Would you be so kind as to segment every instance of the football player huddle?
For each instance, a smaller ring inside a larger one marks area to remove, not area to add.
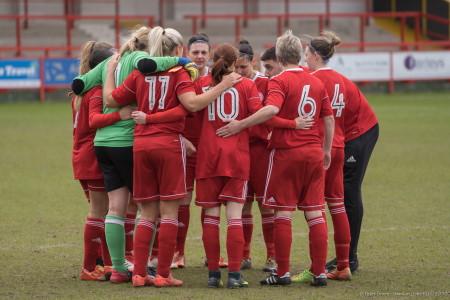
[[[359,267],[357,249],[363,213],[361,186],[368,163],[378,137],[378,121],[364,96],[354,83],[327,65],[341,40],[332,32],[324,31],[319,37],[308,37],[306,47],[290,30],[277,38],[275,47],[269,49],[260,57],[265,69],[265,75],[255,70],[256,57],[248,40],[242,40],[236,45],[221,43],[212,50],[208,35],[201,33],[191,36],[187,45],[187,58],[183,57],[184,48],[183,37],[176,29],[143,26],[133,30],[118,52],[105,42],[89,42],[84,45],[80,59],[80,75],[73,80],[72,89],[76,96],[72,100],[74,129],[73,164],[75,179],[80,181],[90,205],[84,232],[84,258],[80,279],[85,280],[108,280],[114,283],[132,282],[133,286],[181,286],[184,282],[172,276],[171,269],[185,268],[185,246],[190,220],[191,204],[195,184],[195,205],[201,208],[202,238],[206,257],[204,262],[208,270],[207,287],[243,288],[249,285],[240,271],[252,268],[251,243],[254,229],[252,207],[256,201],[260,212],[266,255],[261,270],[270,273],[259,281],[261,285],[290,285],[294,283],[305,283],[319,287],[327,285],[327,280],[350,280]],[[309,230],[310,267],[299,274],[290,276],[290,260],[293,228],[291,223],[292,213],[297,209],[303,211]],[[325,202],[328,207],[334,231],[335,258],[327,263],[328,231],[325,215]],[[221,254],[219,225],[222,205],[226,211],[226,261]],[[227,278],[223,282],[221,268],[228,267]],[[302,58],[309,67],[298,66]]]

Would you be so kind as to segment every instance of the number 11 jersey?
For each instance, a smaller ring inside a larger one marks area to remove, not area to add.
[[[116,102],[122,106],[136,102],[138,103],[138,110],[147,114],[151,114],[168,110],[177,106],[180,104],[177,96],[187,92],[195,92],[194,84],[191,82],[189,74],[183,69],[175,71],[167,71],[156,73],[150,76],[143,75],[137,70],[133,71],[118,88],[113,91],[112,95]],[[136,136],[141,136],[159,134],[182,134],[184,130],[184,118],[177,121],[166,123],[144,124],[136,124],[134,134]]]

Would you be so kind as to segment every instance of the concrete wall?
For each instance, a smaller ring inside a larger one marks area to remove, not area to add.
[[[35,2],[29,0],[28,5],[28,10],[29,14],[38,15],[60,15],[64,14],[64,1],[51,1],[47,2],[43,0],[40,2],[35,3]],[[20,14],[18,15],[24,14],[24,8],[23,1],[17,1],[5,2],[0,2],[0,15]]]
[[[177,20],[182,19],[184,15],[201,13],[201,0],[175,0],[169,1],[165,0],[164,5],[165,17],[168,19],[173,19]],[[120,0],[120,8],[121,14],[128,15],[138,14],[139,15],[154,15],[158,20],[159,8],[159,0]],[[77,2],[76,7],[76,12],[85,15],[111,15],[115,13],[114,6],[114,1],[106,2],[102,2],[82,0]],[[60,15],[64,13],[64,1],[50,1],[42,0],[39,2],[29,1],[29,14],[40,15]],[[243,13],[243,1],[236,1],[224,2],[216,1],[207,1],[207,14],[239,14]],[[284,5],[284,1],[276,0],[255,0],[250,2],[249,12],[265,14],[284,13],[285,9]],[[325,13],[325,0],[316,1],[308,0],[291,0],[290,5],[290,13]],[[331,0],[330,7],[330,11],[334,13],[355,12],[364,12],[366,9],[365,4],[366,0]],[[24,5],[22,1],[14,1],[10,2],[0,2],[0,14],[23,14]]]

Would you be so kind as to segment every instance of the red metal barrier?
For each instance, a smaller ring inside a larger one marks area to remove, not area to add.
[[[185,18],[192,20],[192,34],[198,33],[198,20],[213,19],[235,19],[235,39],[239,42],[241,31],[241,19],[276,19],[277,23],[277,32],[278,36],[282,35],[283,27],[283,20],[307,18],[316,18],[318,21],[319,34],[325,28],[328,18],[359,18],[360,22],[360,43],[358,43],[360,51],[364,52],[366,49],[365,28],[370,18],[400,18],[401,26],[401,34],[400,41],[393,46],[399,46],[401,50],[408,50],[405,48],[406,42],[406,18],[414,18],[414,24],[415,38],[414,45],[416,50],[423,46],[428,46],[420,40],[420,18],[423,17],[446,24],[450,24],[448,20],[427,14],[424,15],[420,12],[371,12],[369,13],[336,13],[314,14],[232,14],[186,15]],[[444,46],[449,46],[450,44],[444,42]]]
[[[20,25],[22,20],[27,21],[33,19],[56,20],[66,20],[66,43],[67,55],[71,57],[73,48],[72,45],[72,36],[71,31],[73,27],[73,22],[77,20],[110,20],[114,21],[115,27],[115,46],[120,48],[120,21],[125,20],[138,20],[140,19],[146,21],[150,27],[154,27],[154,16],[144,15],[136,15],[132,16],[124,15],[91,15],[87,16],[75,15],[69,15],[65,16],[59,15],[29,15],[25,16],[17,15],[0,15],[0,19],[7,19],[16,20],[16,56],[21,56],[23,49],[27,48],[22,46],[21,36],[22,30]],[[0,47],[0,51],[11,51],[6,49],[11,47]],[[59,48],[55,47],[49,46],[43,48]],[[37,49],[38,47],[27,47]],[[49,51],[55,49],[50,49]]]
[[[412,41],[414,42],[377,42],[355,43],[343,43],[339,45],[339,49],[357,48],[361,49],[362,48],[366,49],[367,48],[395,48],[404,49],[413,48],[417,50],[421,48],[435,47],[439,47],[450,48],[450,41],[416,41],[418,42]],[[276,45],[272,43],[263,45],[267,49]],[[361,52],[359,51],[342,51],[347,53],[350,52]],[[379,49],[375,51],[380,51]]]

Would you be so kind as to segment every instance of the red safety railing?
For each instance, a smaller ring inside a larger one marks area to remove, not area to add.
[[[398,47],[402,50],[406,50],[412,45],[416,50],[423,46],[439,46],[450,47],[450,40],[446,41],[426,41],[420,40],[421,29],[420,24],[421,17],[432,19],[437,22],[441,22],[445,24],[449,24],[448,20],[427,14],[423,14],[419,12],[372,12],[370,13],[347,13],[313,14],[234,14],[186,15],[185,18],[192,20],[192,34],[198,33],[198,21],[206,19],[233,19],[235,23],[234,29],[236,42],[241,38],[242,20],[255,19],[272,19],[276,20],[278,36],[282,35],[284,27],[283,20],[307,18],[313,18],[317,19],[318,25],[318,35],[326,26],[326,20],[330,18],[357,18],[360,20],[359,25],[359,43],[343,43],[341,47],[353,48],[358,47],[363,53],[367,47]],[[401,26],[400,42],[376,43],[371,43],[366,41],[366,37],[365,28],[368,20],[375,17],[378,18],[400,18]],[[414,42],[406,42],[406,18],[414,18],[414,29],[415,35]]]
[[[285,16],[291,14],[291,4],[294,3],[296,4],[300,2],[310,2],[310,0],[282,0],[284,1],[276,0],[237,0],[237,4],[241,5],[242,9],[243,15],[249,15],[250,7],[250,2],[255,2],[259,3],[266,2],[277,2],[278,5],[283,7],[284,12]],[[360,2],[364,3],[365,7],[365,12],[371,12],[371,0],[315,0],[316,5],[318,2],[323,4],[323,9],[328,16],[331,12],[331,2]],[[202,0],[172,0],[169,2],[173,3],[176,2],[180,3],[187,2],[200,5],[199,11],[203,17],[211,15],[207,13],[207,5],[216,2],[220,2],[223,0],[208,0],[210,1]],[[164,21],[164,4],[168,0],[159,0],[159,25],[163,27]],[[243,26],[247,28],[248,22],[248,18],[243,18]],[[204,27],[206,26],[206,18],[201,18],[201,26]],[[286,28],[289,26],[289,18],[284,19]],[[327,27],[329,24],[329,18],[325,18],[325,23]]]
[[[80,45],[74,46],[72,44],[72,31],[75,21],[80,20],[111,20],[114,22],[115,38],[115,46],[120,48],[120,21],[127,20],[142,20],[152,28],[154,25],[154,16],[144,15],[135,15],[131,16],[125,15],[68,15],[64,16],[60,15],[29,15],[25,16],[17,15],[0,15],[0,19],[6,19],[15,20],[16,47],[9,46],[5,47],[0,47],[0,52],[11,51],[16,51],[16,56],[21,56],[23,51],[43,51],[47,57],[51,51],[66,51],[68,56],[72,56],[72,51],[80,49]],[[37,20],[35,19],[52,20],[62,20],[66,22],[66,46],[44,46],[40,47],[22,46],[22,28],[21,23],[30,20]]]
[[[450,35],[450,20],[437,16],[429,14],[423,14],[423,17],[428,20],[447,25],[449,26],[449,35]],[[433,37],[439,39],[450,39],[450,36],[448,36],[443,35],[438,33],[427,30],[424,30],[427,28],[423,27],[423,33],[431,37]]]

